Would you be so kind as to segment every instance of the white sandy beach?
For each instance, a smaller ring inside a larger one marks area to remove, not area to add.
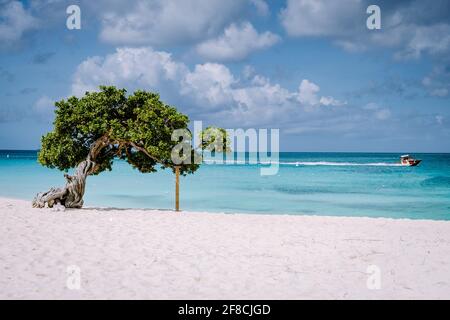
[[[0,299],[141,299],[369,299],[450,298],[450,222],[438,221],[272,215],[187,213],[147,210],[91,209],[56,211],[49,209],[32,209],[30,202],[0,198]],[[79,290],[69,289],[66,284],[69,276],[67,268],[74,265],[81,270],[81,286]],[[380,270],[380,289],[368,289],[367,281],[370,276],[366,270],[371,264]]]

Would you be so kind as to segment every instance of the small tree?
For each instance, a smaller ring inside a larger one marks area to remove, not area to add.
[[[213,126],[210,126],[200,132],[199,136],[200,144],[199,148],[202,150],[206,150],[211,152],[226,153],[231,152],[231,143],[229,135],[225,129]]]
[[[72,97],[55,103],[56,108],[55,113],[54,130],[42,137],[42,145],[38,155],[38,162],[45,166],[65,171],[71,168],[76,168],[73,175],[64,174],[67,181],[66,186],[59,188],[52,188],[46,192],[37,194],[33,201],[33,207],[44,208],[46,203],[50,208],[57,202],[69,208],[82,208],[86,179],[90,175],[96,175],[106,170],[111,170],[114,158],[119,158],[125,160],[133,167],[144,173],[156,172],[158,168],[177,170],[183,175],[195,172],[200,165],[193,162],[176,165],[172,162],[171,155],[173,149],[179,142],[172,140],[172,133],[177,129],[187,129],[189,121],[188,117],[179,112],[174,108],[161,102],[158,94],[144,91],[137,91],[127,97],[125,89],[117,89],[111,86],[100,86],[100,92],[87,92],[83,98]],[[192,159],[195,152],[192,148],[191,153]]]

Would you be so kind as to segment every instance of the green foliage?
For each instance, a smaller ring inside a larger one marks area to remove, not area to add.
[[[200,148],[203,150],[207,150],[211,152],[221,152],[226,153],[231,152],[230,139],[225,129],[212,126],[209,126],[201,132],[199,138],[201,142]]]
[[[141,172],[155,172],[160,165],[164,168],[174,168],[171,158],[171,151],[178,142],[171,140],[172,132],[176,129],[187,129],[189,121],[188,117],[160,101],[159,94],[143,91],[137,91],[127,97],[125,89],[118,89],[112,86],[101,86],[99,92],[87,92],[83,98],[72,97],[55,103],[56,109],[53,131],[42,137],[42,147],[39,153],[38,160],[42,165],[63,170],[67,170],[76,166],[87,157],[93,144],[102,137],[107,137],[108,144],[94,157],[97,168],[94,174],[111,169],[114,158],[120,158],[125,160]],[[179,172],[183,174],[192,173],[198,168],[198,164],[182,164]]]

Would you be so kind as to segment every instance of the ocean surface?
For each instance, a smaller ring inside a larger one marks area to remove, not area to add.
[[[338,216],[354,216],[450,220],[450,154],[413,154],[424,161],[417,167],[398,166],[400,153],[280,153],[278,174],[271,176],[260,176],[262,164],[203,164],[195,174],[180,178],[180,205],[182,210],[235,213],[294,214]],[[100,207],[174,209],[174,176],[168,169],[152,174],[141,174],[122,161],[115,161],[112,171],[88,178],[84,206]],[[0,196],[31,200],[37,192],[46,191],[51,187],[65,185],[63,173],[55,169],[49,169],[37,164],[37,151],[0,151]]]

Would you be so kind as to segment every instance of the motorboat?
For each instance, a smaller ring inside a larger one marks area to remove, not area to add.
[[[401,165],[408,166],[416,166],[423,160],[415,159],[409,155],[403,155],[400,157],[400,161]]]

